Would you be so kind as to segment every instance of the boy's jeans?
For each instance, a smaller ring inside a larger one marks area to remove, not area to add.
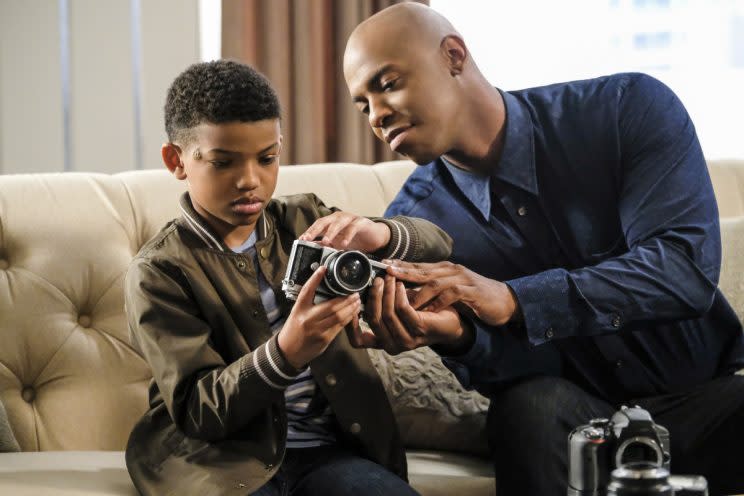
[[[275,476],[265,485],[252,494],[256,496],[292,496],[313,495],[336,496],[346,495],[363,496],[414,496],[419,494],[399,477],[378,464],[354,454],[338,446],[323,446],[314,448],[288,449],[281,467]]]

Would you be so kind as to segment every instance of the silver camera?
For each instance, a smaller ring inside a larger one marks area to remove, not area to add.
[[[292,247],[284,280],[282,282],[282,289],[289,300],[296,300],[300,290],[317,268],[323,265],[327,269],[323,280],[316,290],[314,303],[359,292],[363,305],[366,301],[367,290],[372,283],[375,277],[385,275],[387,265],[372,260],[360,251],[351,250],[347,251],[333,249],[310,241],[295,240]]]

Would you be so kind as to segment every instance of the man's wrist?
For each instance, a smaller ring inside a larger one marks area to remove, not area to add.
[[[457,356],[465,354],[471,349],[475,342],[476,332],[474,325],[467,317],[460,316],[460,331],[456,337],[452,340],[439,342],[430,346],[437,354],[444,356]]]

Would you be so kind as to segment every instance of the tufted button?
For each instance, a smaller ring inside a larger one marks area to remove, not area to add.
[[[241,270],[245,270],[246,266],[246,262],[244,260],[240,259],[237,263],[237,267]]]
[[[523,217],[527,215],[527,207],[523,206],[520,206],[517,211],[518,215],[521,217]]]
[[[91,323],[91,317],[83,314],[84,315],[79,315],[78,320],[79,325],[85,328],[86,328],[90,327]]]
[[[24,401],[28,402],[26,403],[31,403],[35,398],[36,394],[35,390],[33,387],[27,386],[22,390],[21,395]]]
[[[552,327],[549,327],[545,332],[545,338],[549,340],[553,338],[554,336],[554,332]]]
[[[261,248],[259,252],[261,257],[262,258],[266,259],[268,255],[268,248],[265,246]]]
[[[620,327],[621,323],[621,318],[619,315],[615,314],[613,314],[611,318],[611,323],[613,327],[618,328]]]
[[[334,374],[331,373],[326,375],[325,380],[327,385],[332,387],[336,385],[337,384],[337,380]]]
[[[623,360],[619,359],[615,362],[616,369],[617,368],[622,368],[624,364]]]
[[[0,259],[0,270],[4,270],[8,269],[9,265],[9,263],[8,261],[4,259]]]
[[[361,426],[359,423],[355,422],[351,424],[350,428],[350,432],[353,434],[359,434],[361,430]]]

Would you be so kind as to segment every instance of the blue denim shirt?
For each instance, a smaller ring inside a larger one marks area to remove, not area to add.
[[[601,78],[502,93],[507,110],[503,154],[490,177],[480,177],[453,167],[441,158],[414,171],[385,213],[426,218],[448,231],[455,243],[451,260],[490,278],[506,282],[517,297],[524,319],[523,328],[492,328],[476,320],[476,341],[466,355],[444,358],[459,380],[488,394],[526,376],[543,374],[567,377],[597,396],[614,401],[679,391],[744,366],[744,343],[739,320],[717,287],[721,258],[721,249],[717,207],[706,165],[692,122],[678,98],[662,83],[644,74],[621,74]]]

